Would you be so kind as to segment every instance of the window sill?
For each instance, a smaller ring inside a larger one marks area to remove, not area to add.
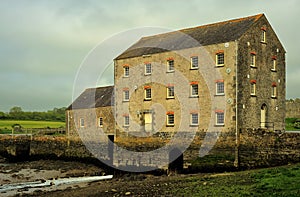
[[[148,76],[149,76],[153,73],[146,73],[143,75]]]
[[[176,71],[174,70],[167,70],[167,73],[174,73]]]
[[[261,44],[267,44],[267,42],[265,41],[261,41]]]
[[[200,68],[198,67],[192,67],[194,68],[190,68],[190,70],[198,70]]]
[[[129,100],[124,100],[121,102],[125,103],[129,102]]]
[[[174,127],[176,125],[172,124],[167,124],[166,127]]]
[[[123,76],[123,78],[129,78],[129,76]]]
[[[225,93],[221,93],[223,94],[215,94],[215,96],[225,96]]]
[[[251,68],[253,68],[257,69],[257,66],[255,65],[250,65]]]
[[[188,98],[199,98],[199,95],[193,95]]]
[[[129,125],[123,125],[123,128],[129,128]]]
[[[198,124],[190,124],[190,127],[198,127],[200,125]]]
[[[224,64],[218,64],[214,67],[224,67],[226,65]]]
[[[277,99],[277,96],[271,96],[272,99]]]
[[[273,69],[270,70],[273,72],[277,72],[277,70]]]
[[[175,99],[175,97],[167,97],[166,99],[168,100]]]
[[[253,97],[257,97],[257,95],[252,94],[249,96]]]
[[[225,124],[216,124],[213,126],[218,127],[225,127]]]

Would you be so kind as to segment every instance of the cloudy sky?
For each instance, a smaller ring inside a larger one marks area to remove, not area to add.
[[[0,0],[0,81],[0,111],[7,111],[13,106],[20,106],[25,110],[45,110],[69,105],[72,100],[74,82],[84,59],[95,46],[110,39],[115,35],[128,30],[145,27],[158,27],[162,29],[174,30],[262,13],[265,13],[287,51],[287,98],[293,98],[300,97],[300,91],[298,87],[300,83],[300,58],[298,54],[300,21],[299,0],[270,0],[266,1],[256,0],[247,1],[235,0],[228,1],[220,0],[188,0],[129,0],[125,1],[107,0],[87,0],[83,1],[75,0],[25,0],[21,1],[13,0],[8,1]],[[112,82],[112,77],[104,74],[99,81],[106,85]],[[114,54],[119,54],[122,48],[115,48]]]

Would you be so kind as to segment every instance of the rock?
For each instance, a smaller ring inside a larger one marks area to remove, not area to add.
[[[125,195],[130,195],[132,193],[130,192],[126,192]]]
[[[111,189],[112,192],[117,192],[117,190],[115,189]]]
[[[207,182],[204,182],[203,185],[206,186],[207,184]]]

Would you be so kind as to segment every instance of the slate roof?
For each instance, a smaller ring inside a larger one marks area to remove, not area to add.
[[[158,53],[189,48],[200,46],[212,45],[213,44],[223,43],[236,40],[242,36],[251,26],[253,24],[265,14],[256,15],[227,21],[205,25],[192,28],[189,28],[167,33],[150,36],[141,38],[138,42],[134,44],[130,47],[124,52],[115,59],[115,60],[141,56],[145,55]]]
[[[114,86],[107,86],[105,87],[89,88],[84,91],[67,109],[67,110],[76,109],[85,109],[102,107],[111,106],[113,105],[113,99],[112,101],[113,96]]]

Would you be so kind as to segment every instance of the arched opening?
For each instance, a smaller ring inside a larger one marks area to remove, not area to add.
[[[183,153],[177,148],[172,149],[169,153],[169,168],[168,168],[170,172],[178,172],[180,173],[183,169]]]
[[[261,121],[260,126],[262,128],[266,128],[267,118],[267,105],[265,104],[264,103],[261,107],[261,119],[260,123]]]

